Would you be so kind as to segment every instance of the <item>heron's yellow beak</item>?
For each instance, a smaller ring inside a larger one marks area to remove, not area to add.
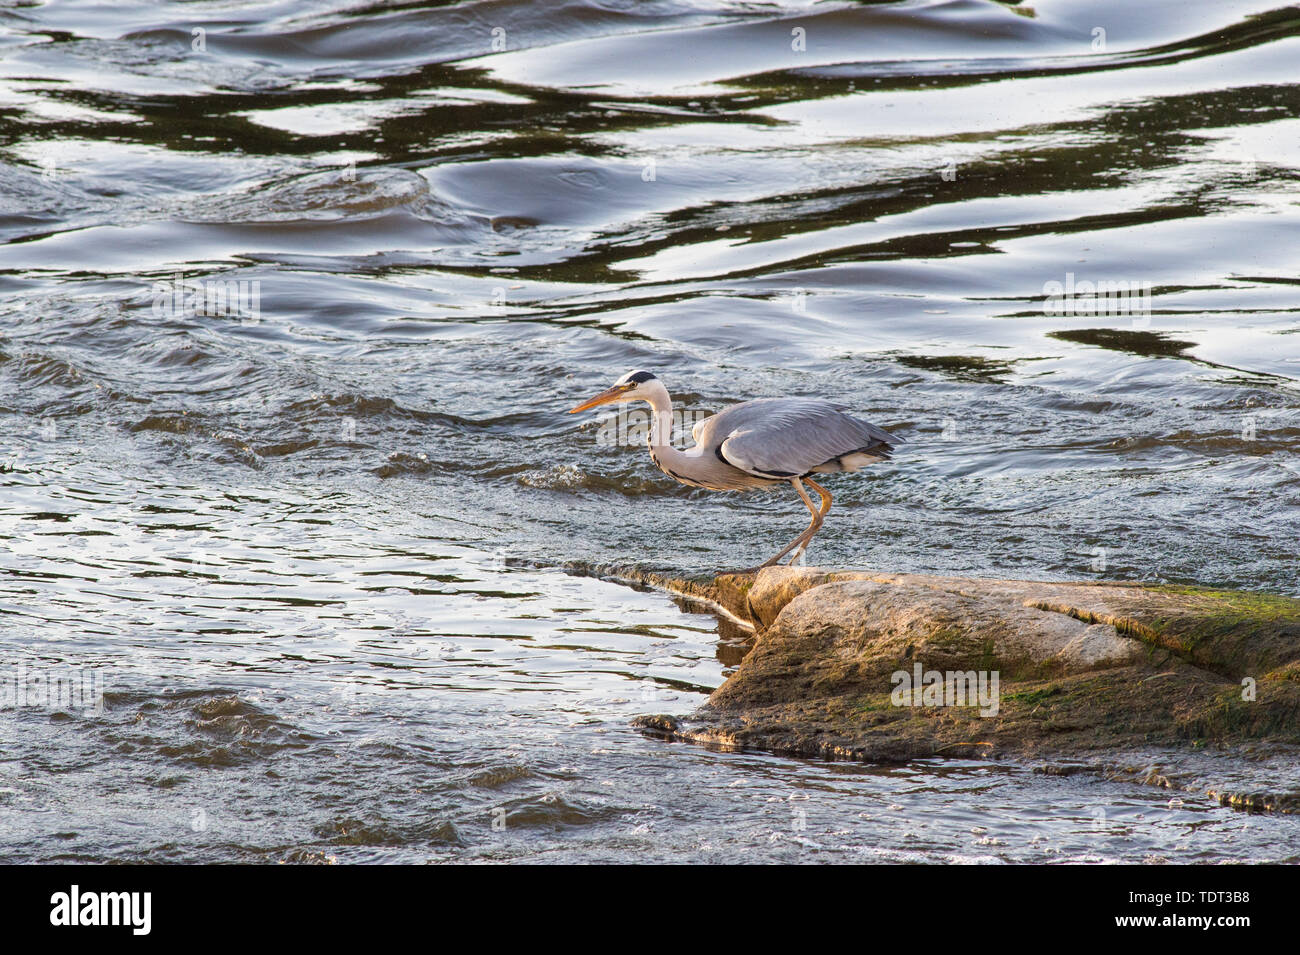
[[[619,400],[621,396],[635,387],[635,383],[630,382],[614,386],[569,410],[569,414],[580,412],[600,405],[614,402]]]

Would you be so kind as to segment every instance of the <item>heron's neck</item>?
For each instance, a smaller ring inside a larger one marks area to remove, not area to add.
[[[661,394],[653,394],[647,398],[652,410],[650,427],[648,437],[648,443],[651,455],[661,467],[669,470],[684,457],[683,452],[679,451],[671,445],[673,422],[672,401],[666,392]]]
[[[649,445],[653,451],[665,447],[671,447],[670,443],[672,432],[672,400],[665,392],[663,394],[652,394],[646,398],[651,407],[652,412],[648,440]]]

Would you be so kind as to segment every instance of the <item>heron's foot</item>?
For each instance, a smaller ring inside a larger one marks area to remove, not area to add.
[[[716,572],[714,576],[742,576],[755,575],[767,566],[773,566],[771,562],[763,564],[744,568],[723,569]]]
[[[728,575],[755,575],[766,568],[781,565],[781,559],[786,555],[787,551],[783,551],[761,564],[750,567],[721,570],[716,572],[717,576]],[[801,548],[786,562],[786,566],[795,566],[805,552],[805,548]]]

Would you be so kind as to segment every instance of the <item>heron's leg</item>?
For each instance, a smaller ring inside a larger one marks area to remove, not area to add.
[[[764,567],[774,565],[783,557],[797,547],[802,548],[816,531],[820,524],[818,511],[807,494],[799,478],[792,478],[791,483],[799,494],[808,508],[812,516],[812,520],[808,528],[779,553],[760,566]]]
[[[798,545],[787,563],[793,565],[801,558],[812,538],[821,529],[825,512],[829,510],[829,505],[823,510],[816,509],[801,483],[796,483],[796,489],[813,516],[809,528],[801,535]],[[805,480],[819,490],[823,503],[830,497],[824,490],[809,479]]]
[[[820,529],[831,506],[832,498],[828,491],[810,478],[805,477],[803,481],[812,487],[819,494],[821,501],[821,508],[814,512],[814,519],[813,524],[802,536],[802,543],[788,562],[793,565],[802,555],[811,539]],[[809,499],[800,491],[807,506],[812,510],[812,505]]]
[[[831,506],[832,498],[829,492],[816,482],[809,478],[803,480],[818,493],[821,499],[821,508],[818,514],[818,521],[819,525],[823,521]]]

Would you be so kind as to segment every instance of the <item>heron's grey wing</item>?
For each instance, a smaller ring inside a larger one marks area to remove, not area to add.
[[[901,443],[901,439],[874,425],[846,413],[841,405],[814,399],[774,398],[743,403],[707,420],[703,436],[715,453],[732,466],[755,475],[780,478],[802,476],[838,458],[864,451],[876,459],[888,458],[891,445]]]

